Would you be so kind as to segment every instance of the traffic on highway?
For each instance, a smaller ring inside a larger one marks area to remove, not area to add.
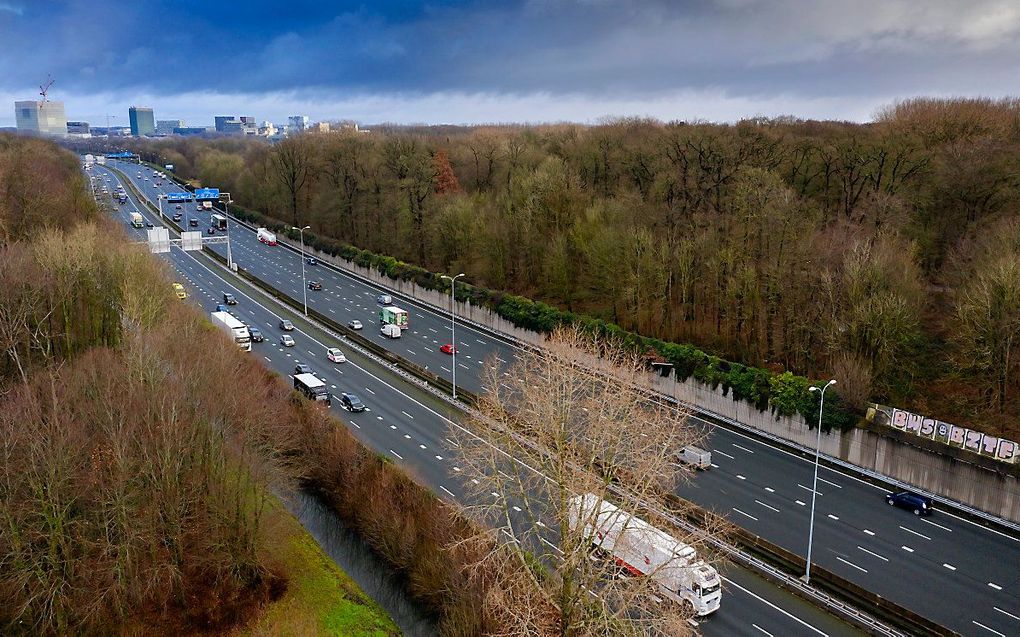
[[[1020,541],[1008,534],[981,526],[946,509],[915,516],[912,504],[885,500],[890,491],[838,470],[823,468],[818,481],[813,562],[867,589],[962,634],[1020,635]],[[251,342],[252,351],[279,373],[292,377],[298,364],[305,365],[337,396],[352,394],[365,410],[342,414],[366,443],[413,468],[436,492],[455,499],[462,497],[454,457],[444,432],[458,420],[458,409],[396,374],[368,356],[236,278],[206,256],[174,250],[167,257],[178,272],[189,299],[212,313],[228,292],[237,301],[226,310],[260,332],[265,340]],[[480,372],[487,361],[511,360],[516,348],[510,340],[458,320],[456,341],[452,340],[448,313],[372,285],[319,259],[313,265],[289,247],[262,242],[254,229],[223,215],[234,263],[279,291],[344,324],[365,326],[364,336],[380,346],[437,373],[452,374],[452,347],[456,347],[457,385],[473,392],[481,391]],[[734,523],[794,553],[805,555],[813,465],[805,458],[774,447],[753,436],[697,419],[706,430],[712,465],[681,486],[679,495],[728,517]],[[836,634],[850,629],[744,570],[726,569],[727,587],[722,610],[701,626],[706,634]],[[169,179],[151,182],[151,168],[111,161],[118,174],[97,166],[95,171],[116,186],[124,174],[145,197],[158,204],[157,195],[183,190]],[[380,294],[409,313],[408,325],[396,340],[373,328],[380,323]],[[140,213],[149,224],[161,222],[131,194],[116,211],[130,233],[141,240],[146,229],[132,225],[132,215]],[[213,229],[209,214],[187,209],[186,214]],[[329,360],[328,350],[341,349],[347,362]],[[354,402],[335,399],[331,409],[344,409]],[[294,330],[281,329],[281,319],[293,322]],[[212,247],[226,255],[225,244]]]

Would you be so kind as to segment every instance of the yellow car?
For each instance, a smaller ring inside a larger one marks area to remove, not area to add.
[[[176,295],[180,299],[184,299],[188,296],[183,286],[179,283],[173,283],[173,289]]]

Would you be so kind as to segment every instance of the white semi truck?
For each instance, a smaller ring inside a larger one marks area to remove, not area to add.
[[[257,235],[258,241],[270,246],[274,246],[277,245],[277,239],[276,235],[265,228],[257,228]]]
[[[220,312],[211,312],[211,319],[214,324],[228,334],[241,349],[245,351],[251,351],[251,339],[249,330],[244,324],[228,312]]]
[[[138,212],[132,212],[130,215],[130,223],[133,227],[138,228],[142,228],[144,224],[143,216]]]
[[[677,540],[633,515],[592,494],[573,496],[569,502],[569,521],[571,532],[581,530],[584,538],[598,550],[608,554],[631,575],[652,578],[660,595],[676,603],[689,604],[697,616],[709,615],[720,608],[721,594],[721,580],[716,569],[699,559],[693,547]]]

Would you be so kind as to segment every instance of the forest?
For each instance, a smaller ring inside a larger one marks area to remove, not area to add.
[[[452,127],[373,127],[370,131],[299,135],[273,145],[239,138],[128,141],[127,145],[193,182],[230,192],[236,204],[325,236],[439,272],[467,272],[469,282],[589,315],[663,341],[691,344],[725,360],[814,378],[835,377],[843,400],[858,407],[875,400],[1016,439],[1020,431],[1020,178],[1020,100],[915,98],[887,106],[869,124],[754,118],[734,124],[618,119],[591,125]]]

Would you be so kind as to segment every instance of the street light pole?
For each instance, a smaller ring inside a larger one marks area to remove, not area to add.
[[[457,352],[455,330],[455,285],[456,279],[465,275],[463,272],[453,277],[442,275],[442,278],[447,279],[451,281],[451,309],[450,307],[451,319],[452,370],[452,398],[457,399],[456,386],[456,356]]]
[[[811,557],[812,553],[814,524],[819,464],[820,446],[820,440],[822,424],[822,417],[824,405],[824,392],[831,386],[836,385],[836,380],[832,379],[826,383],[824,387],[820,388],[813,386],[808,389],[812,392],[820,392],[820,403],[816,442],[816,451],[814,469],[814,476],[812,488],[812,497],[809,527],[809,539],[806,564],[806,571],[803,579],[805,583],[810,583]]]
[[[291,228],[299,230],[301,246],[302,283],[303,285],[304,313],[305,317],[307,317],[307,286],[305,270],[305,259],[306,261],[303,239],[303,231],[310,228],[310,226],[306,226],[302,228],[293,227]]]
[[[227,240],[227,255],[228,269],[233,271],[233,267],[229,231],[229,221],[228,204],[232,201],[229,196],[227,192],[227,199],[223,202],[224,206],[224,211],[225,225],[224,230]]]

